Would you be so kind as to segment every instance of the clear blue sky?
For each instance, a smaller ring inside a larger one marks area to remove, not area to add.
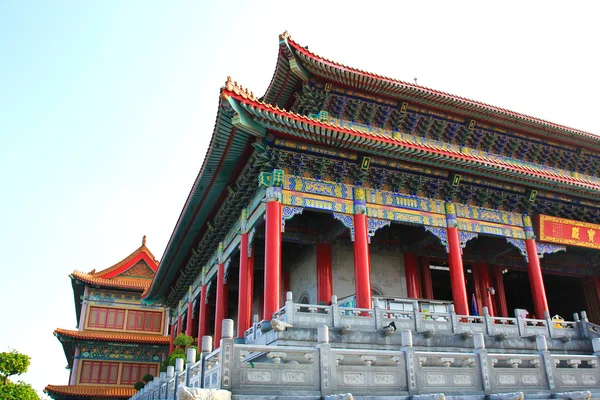
[[[217,111],[218,91],[228,75],[262,96],[274,71],[279,33],[287,29],[295,40],[327,58],[370,71],[428,86],[600,134],[597,97],[600,90],[598,47],[600,28],[596,20],[600,6],[592,2],[505,1],[501,2],[421,2],[229,1],[211,5],[201,1],[51,1],[5,0],[0,3],[0,231],[1,272],[0,351],[14,348],[33,357],[30,372],[23,377],[40,392],[47,383],[67,384],[66,362],[60,343],[51,334],[56,327],[75,329],[72,289],[68,275],[74,270],[102,269],[114,264],[140,245],[143,234],[148,236],[148,247],[160,258],[205,154]]]

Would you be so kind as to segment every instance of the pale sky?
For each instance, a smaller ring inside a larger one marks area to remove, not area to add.
[[[423,85],[595,133],[600,134],[599,104],[600,80],[598,53],[600,36],[599,7],[595,2],[511,1],[407,1],[301,1],[226,1],[212,6],[203,1],[54,1],[0,0],[0,269],[0,352],[14,348],[33,357],[29,373],[20,378],[33,384],[39,394],[46,384],[68,384],[68,370],[61,344],[51,333],[56,328],[76,329],[70,273],[74,270],[104,269],[121,260],[141,244],[142,235],[148,235],[148,247],[160,259],[204,157],[216,117],[219,89],[229,75],[259,96],[265,92],[275,68],[279,34],[287,29],[297,42],[324,57],[368,71]]]

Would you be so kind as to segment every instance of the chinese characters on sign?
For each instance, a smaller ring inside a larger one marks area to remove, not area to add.
[[[542,242],[557,243],[576,246],[600,249],[600,225],[591,224],[583,222],[543,215],[539,215],[537,221],[538,240]]]

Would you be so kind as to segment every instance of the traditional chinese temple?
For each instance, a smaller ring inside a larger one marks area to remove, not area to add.
[[[44,392],[54,399],[77,400],[129,398],[135,394],[134,384],[147,374],[158,376],[160,363],[169,347],[167,332],[168,315],[163,307],[142,305],[140,296],[149,286],[158,268],[158,263],[148,248],[144,237],[142,245],[123,260],[108,268],[98,272],[94,270],[88,273],[74,271],[71,276],[77,321],[77,330],[57,329],[53,332],[63,347],[70,371],[69,385],[47,385]]]
[[[184,324],[195,337],[213,336],[216,350],[203,360],[201,386],[226,388],[237,394],[318,396],[346,392],[367,395],[409,395],[433,393],[484,395],[520,390],[546,398],[564,390],[600,390],[597,359],[600,316],[600,136],[428,88],[352,68],[316,55],[284,33],[280,36],[276,69],[264,96],[258,97],[229,78],[221,89],[214,131],[205,159],[181,213],[151,286],[142,297],[146,304],[163,304],[175,311],[170,321],[172,334]],[[235,321],[235,340],[221,331],[225,319]]]

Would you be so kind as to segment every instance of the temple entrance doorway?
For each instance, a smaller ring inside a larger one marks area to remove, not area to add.
[[[582,278],[578,277],[553,274],[543,274],[549,310],[552,316],[557,315],[561,316],[565,320],[573,320],[573,313],[579,313],[586,309],[586,305],[583,291]]]
[[[509,269],[505,269],[503,276],[507,308],[509,317],[514,317],[514,309],[523,309],[527,310],[530,318],[535,318],[534,313],[534,307],[528,274],[526,270]]]
[[[552,317],[558,315],[565,320],[573,320],[573,313],[578,313],[586,309],[586,305],[583,288],[582,278],[573,276],[545,273],[544,272],[543,277],[549,311]],[[529,279],[527,270],[508,269],[503,275],[506,297],[507,306],[510,316],[514,315],[514,309],[525,309],[528,311],[530,318],[534,318],[534,308]]]
[[[450,276],[449,267],[445,264],[433,262],[430,265],[431,277],[434,299],[437,300],[452,301],[452,288],[450,282]]]

